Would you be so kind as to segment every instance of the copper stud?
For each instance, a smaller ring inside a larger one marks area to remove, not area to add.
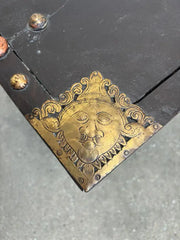
[[[1,36],[0,37],[0,57],[3,57],[6,53],[8,49],[8,44],[5,38]]]
[[[32,14],[29,21],[29,25],[32,29],[36,31],[41,30],[45,28],[47,24],[47,20],[45,16],[43,14],[37,13],[33,13],[35,14]]]
[[[20,74],[15,74],[11,77],[10,81],[11,85],[14,89],[19,90],[24,89],[28,82],[26,77],[24,76],[26,75]]]

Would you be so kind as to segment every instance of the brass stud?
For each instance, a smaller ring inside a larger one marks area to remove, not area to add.
[[[84,183],[84,179],[82,177],[78,177],[80,178],[78,179],[80,184],[83,184]]]
[[[155,130],[158,130],[159,127],[158,124],[154,124],[153,126]]]
[[[63,154],[62,150],[57,150],[57,155],[60,156]]]
[[[129,151],[127,150],[125,150],[124,153],[125,156],[128,156],[129,155]]]
[[[95,178],[98,182],[101,178],[101,175],[100,174],[96,174],[95,177]]]
[[[38,13],[33,13],[35,14],[32,14],[29,21],[29,25],[32,29],[36,31],[44,29],[47,25],[47,21],[46,17],[42,14]]]
[[[6,53],[8,49],[8,44],[5,38],[1,36],[0,37],[0,57],[3,57]]]
[[[27,77],[26,79],[25,75],[21,74],[15,74],[11,77],[10,82],[11,85],[14,89],[19,90],[24,89],[28,82]]]

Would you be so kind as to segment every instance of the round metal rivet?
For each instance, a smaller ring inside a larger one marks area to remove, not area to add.
[[[98,182],[101,178],[100,174],[96,174],[95,177],[95,178]]]
[[[63,154],[62,150],[57,150],[57,155],[60,156]]]
[[[78,179],[80,184],[83,184],[84,183],[84,179],[82,177],[78,177],[80,178]]]
[[[124,153],[125,156],[129,155],[129,151],[127,150],[125,150]]]
[[[15,74],[11,77],[10,82],[11,86],[15,89],[18,90],[24,89],[26,86],[28,82],[27,77],[26,79],[25,75],[21,74]]]
[[[158,125],[156,124],[153,125],[153,126],[156,131],[158,129]]]
[[[42,14],[38,13],[33,13],[35,14],[32,14],[29,21],[29,25],[32,29],[36,31],[44,29],[47,25],[47,21],[46,17]]]
[[[8,44],[5,38],[1,36],[0,37],[0,57],[3,57],[6,53],[8,49]]]

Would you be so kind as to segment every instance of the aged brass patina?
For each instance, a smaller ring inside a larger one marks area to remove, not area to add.
[[[10,82],[11,86],[16,90],[20,90],[25,88],[28,82],[28,81],[25,75],[18,73],[19,74],[15,74],[11,77]]]
[[[111,171],[156,132],[161,128],[161,125],[155,122],[151,117],[147,116],[140,107],[131,103],[129,98],[123,93],[119,93],[118,87],[112,84],[109,79],[104,79],[100,72],[93,72],[89,78],[82,78],[80,83],[76,83],[72,86],[70,91],[67,91],[59,96],[59,101],[53,100],[48,100],[42,105],[41,109],[37,108],[33,109],[32,113],[26,116],[30,123],[47,143],[60,161],[80,186],[86,191],[90,189]]]
[[[34,31],[38,31],[44,29],[47,25],[47,20],[45,16],[43,14],[39,13],[36,13],[32,14],[29,21],[29,25]]]

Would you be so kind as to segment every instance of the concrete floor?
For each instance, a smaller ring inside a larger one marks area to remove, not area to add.
[[[147,143],[138,150],[89,193],[82,193],[40,138],[26,121],[6,94],[0,87],[0,206],[0,240],[95,240],[180,240],[180,114],[177,116]]]

